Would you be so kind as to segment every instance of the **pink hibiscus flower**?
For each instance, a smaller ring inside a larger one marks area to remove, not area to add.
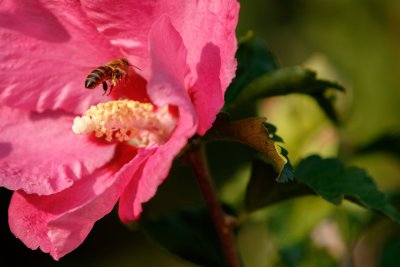
[[[236,48],[235,29],[238,17],[239,4],[235,0],[115,1],[108,0],[54,1],[39,1],[5,0],[0,3],[0,130],[0,185],[14,191],[9,210],[9,224],[12,232],[31,249],[39,248],[57,260],[79,246],[87,236],[96,221],[111,211],[119,199],[119,217],[125,222],[136,220],[142,211],[141,205],[153,197],[158,186],[167,176],[174,158],[195,133],[203,135],[211,126],[223,103],[224,93],[234,75],[236,64],[234,56]],[[98,67],[111,60],[126,57],[130,63],[140,67],[142,72],[130,67],[127,80],[122,79],[110,96],[102,96],[102,89],[84,90],[84,82],[92,67]]]

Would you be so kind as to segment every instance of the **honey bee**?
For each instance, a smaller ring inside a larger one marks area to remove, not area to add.
[[[110,89],[107,95],[111,95],[110,94],[113,88],[122,78],[125,74],[125,81],[126,81],[128,74],[129,67],[132,66],[140,70],[138,67],[129,64],[128,60],[125,58],[119,58],[121,59],[116,59],[109,62],[97,68],[90,73],[87,77],[85,81],[85,88],[89,89],[93,89],[100,84],[104,85],[103,86],[104,91],[103,96],[106,94],[108,89],[107,80],[110,82]]]

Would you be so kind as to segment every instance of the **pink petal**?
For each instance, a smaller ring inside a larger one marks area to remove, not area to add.
[[[184,80],[187,72],[186,57],[187,52],[180,36],[171,23],[170,19],[166,16],[161,16],[154,24],[149,35],[149,47],[151,63],[151,75],[148,84],[148,94],[153,103],[160,107],[168,105],[174,105],[184,109],[196,117],[196,114],[190,98],[185,88]]]
[[[132,1],[118,0],[114,1],[104,0],[81,0],[82,8],[87,16],[102,35],[110,40],[111,44],[120,48],[122,53],[127,56],[131,64],[137,65],[142,70],[141,74],[147,80],[150,74],[150,65],[148,50],[148,34],[153,23],[160,15],[156,10],[158,3],[154,1],[143,1],[139,3],[139,1]]]
[[[188,139],[193,136],[196,130],[192,123],[193,119],[191,115],[183,110],[181,110],[181,115],[178,124],[174,133],[168,142],[161,146],[156,146],[152,148],[146,148],[151,152],[146,162],[141,168],[137,170],[129,184],[125,189],[120,199],[119,206],[119,211],[120,217],[123,222],[128,222],[138,219],[142,210],[142,204],[148,201],[154,196],[159,185],[164,181],[168,174],[175,156],[177,155],[186,144]]]
[[[155,21],[165,14],[171,18],[172,23],[181,36],[187,49],[187,60],[191,73],[187,80],[188,84],[197,80],[196,68],[200,60],[205,46],[210,43],[220,48],[221,63],[219,68],[222,96],[235,74],[236,66],[235,54],[237,46],[235,31],[238,18],[239,4],[236,0],[223,0],[219,1],[211,0],[199,1],[195,0],[143,1],[133,1],[118,0],[114,1],[102,0],[81,0],[84,9],[88,16],[100,32],[109,39],[112,44],[121,48],[123,54],[130,55],[133,64],[139,64],[143,70],[143,74],[146,79],[150,76],[149,67],[148,35]],[[174,64],[173,60],[170,65]]]
[[[235,30],[238,21],[239,3],[234,0],[223,0],[217,1],[213,0],[199,1],[187,1],[183,0],[176,4],[182,6],[182,2],[184,2],[182,9],[178,10],[174,8],[168,9],[173,24],[181,35],[188,50],[187,60],[193,75],[193,80],[197,80],[196,73],[197,64],[200,62],[204,48],[211,43],[220,49],[221,64],[220,67],[220,75],[222,95],[235,75],[236,65],[235,53],[237,48],[237,44]],[[165,1],[168,3],[171,1]]]
[[[84,176],[92,173],[97,169],[112,159],[115,149],[115,145],[109,144],[101,144],[92,140],[86,136],[78,136],[71,131],[73,116],[60,112],[48,112],[40,114],[1,106],[0,111],[0,185],[12,190],[23,189],[27,194],[35,193],[41,195],[53,194],[71,186],[74,182]]]
[[[84,89],[84,80],[92,69],[104,64],[110,60],[121,57],[120,52],[111,45],[108,40],[104,39],[93,26],[82,11],[78,1],[39,1],[5,0],[0,3],[0,73],[0,104],[39,112],[49,109],[53,110],[60,109],[81,114],[92,104],[108,100],[102,94],[101,88],[93,91]]]
[[[204,135],[206,131],[210,128],[215,120],[217,114],[223,106],[224,100],[223,90],[221,89],[220,76],[220,69],[221,63],[220,48],[209,42],[203,49],[201,59],[197,66],[197,80],[191,89],[191,96],[199,119],[199,123],[197,133],[201,135]]]
[[[137,219],[142,211],[141,204],[147,201],[154,196],[158,187],[167,176],[172,164],[173,159],[185,145],[188,139],[194,135],[197,127],[197,117],[190,99],[184,86],[184,78],[187,70],[186,61],[186,50],[178,33],[171,24],[170,20],[167,16],[163,16],[155,22],[149,36],[149,49],[151,57],[151,75],[148,85],[148,93],[153,103],[159,106],[170,105],[174,105],[179,107],[179,120],[173,135],[167,143],[161,146],[157,146],[145,149],[154,151],[145,164],[135,175],[121,197],[119,208],[121,220],[126,222]]]
[[[119,169],[118,165],[112,167],[113,164],[122,165],[126,160],[131,159],[134,155],[133,150],[130,152],[119,152],[121,158],[114,162],[107,168],[100,169],[90,176],[85,177],[71,187],[55,195],[47,196],[28,195],[20,191],[15,192],[12,199],[9,210],[9,222],[11,230],[15,235],[31,249],[36,249],[39,247],[44,252],[50,253],[52,257],[56,260],[78,247],[86,237],[92,228],[95,222],[111,211],[118,199],[121,193],[133,175],[141,165],[144,160],[148,157],[150,152],[145,150],[139,151],[135,158],[125,165],[115,174],[114,169]]]

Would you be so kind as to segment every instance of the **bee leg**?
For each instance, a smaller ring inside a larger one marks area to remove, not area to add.
[[[118,81],[121,80],[122,76],[123,75],[119,72],[116,73],[116,78]]]
[[[103,82],[103,91],[104,89],[103,97],[107,92],[108,87],[107,89],[107,83],[105,82]]]
[[[128,73],[129,69],[129,65],[125,74],[125,85],[127,83]]]
[[[110,86],[110,90],[108,94],[106,95],[109,96],[110,95],[114,86],[114,84],[111,84]]]
[[[117,71],[118,75],[118,80],[122,80],[122,76],[125,75],[125,85],[127,81],[128,69],[125,73],[125,70],[119,68]]]

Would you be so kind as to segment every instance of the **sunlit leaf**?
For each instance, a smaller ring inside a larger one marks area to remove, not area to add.
[[[400,223],[400,217],[399,213],[394,206],[393,207],[385,194],[378,190],[376,185],[373,181],[367,174],[365,170],[354,167],[346,167],[338,160],[333,158],[327,159],[323,159],[318,156],[310,156],[300,162],[295,171],[296,180],[309,186],[319,195],[328,201],[336,205],[341,204],[342,200],[345,198],[367,208],[375,210]]]
[[[290,162],[287,157],[287,152],[278,145],[273,140],[269,139],[269,134],[267,128],[264,126],[265,118],[249,118],[237,121],[230,122],[226,114],[221,113],[217,118],[212,127],[204,138],[211,139],[228,140],[238,142],[248,146],[260,152],[270,160],[277,169],[277,176],[274,178],[280,181],[285,181],[293,179],[292,173],[290,172],[291,168]]]

